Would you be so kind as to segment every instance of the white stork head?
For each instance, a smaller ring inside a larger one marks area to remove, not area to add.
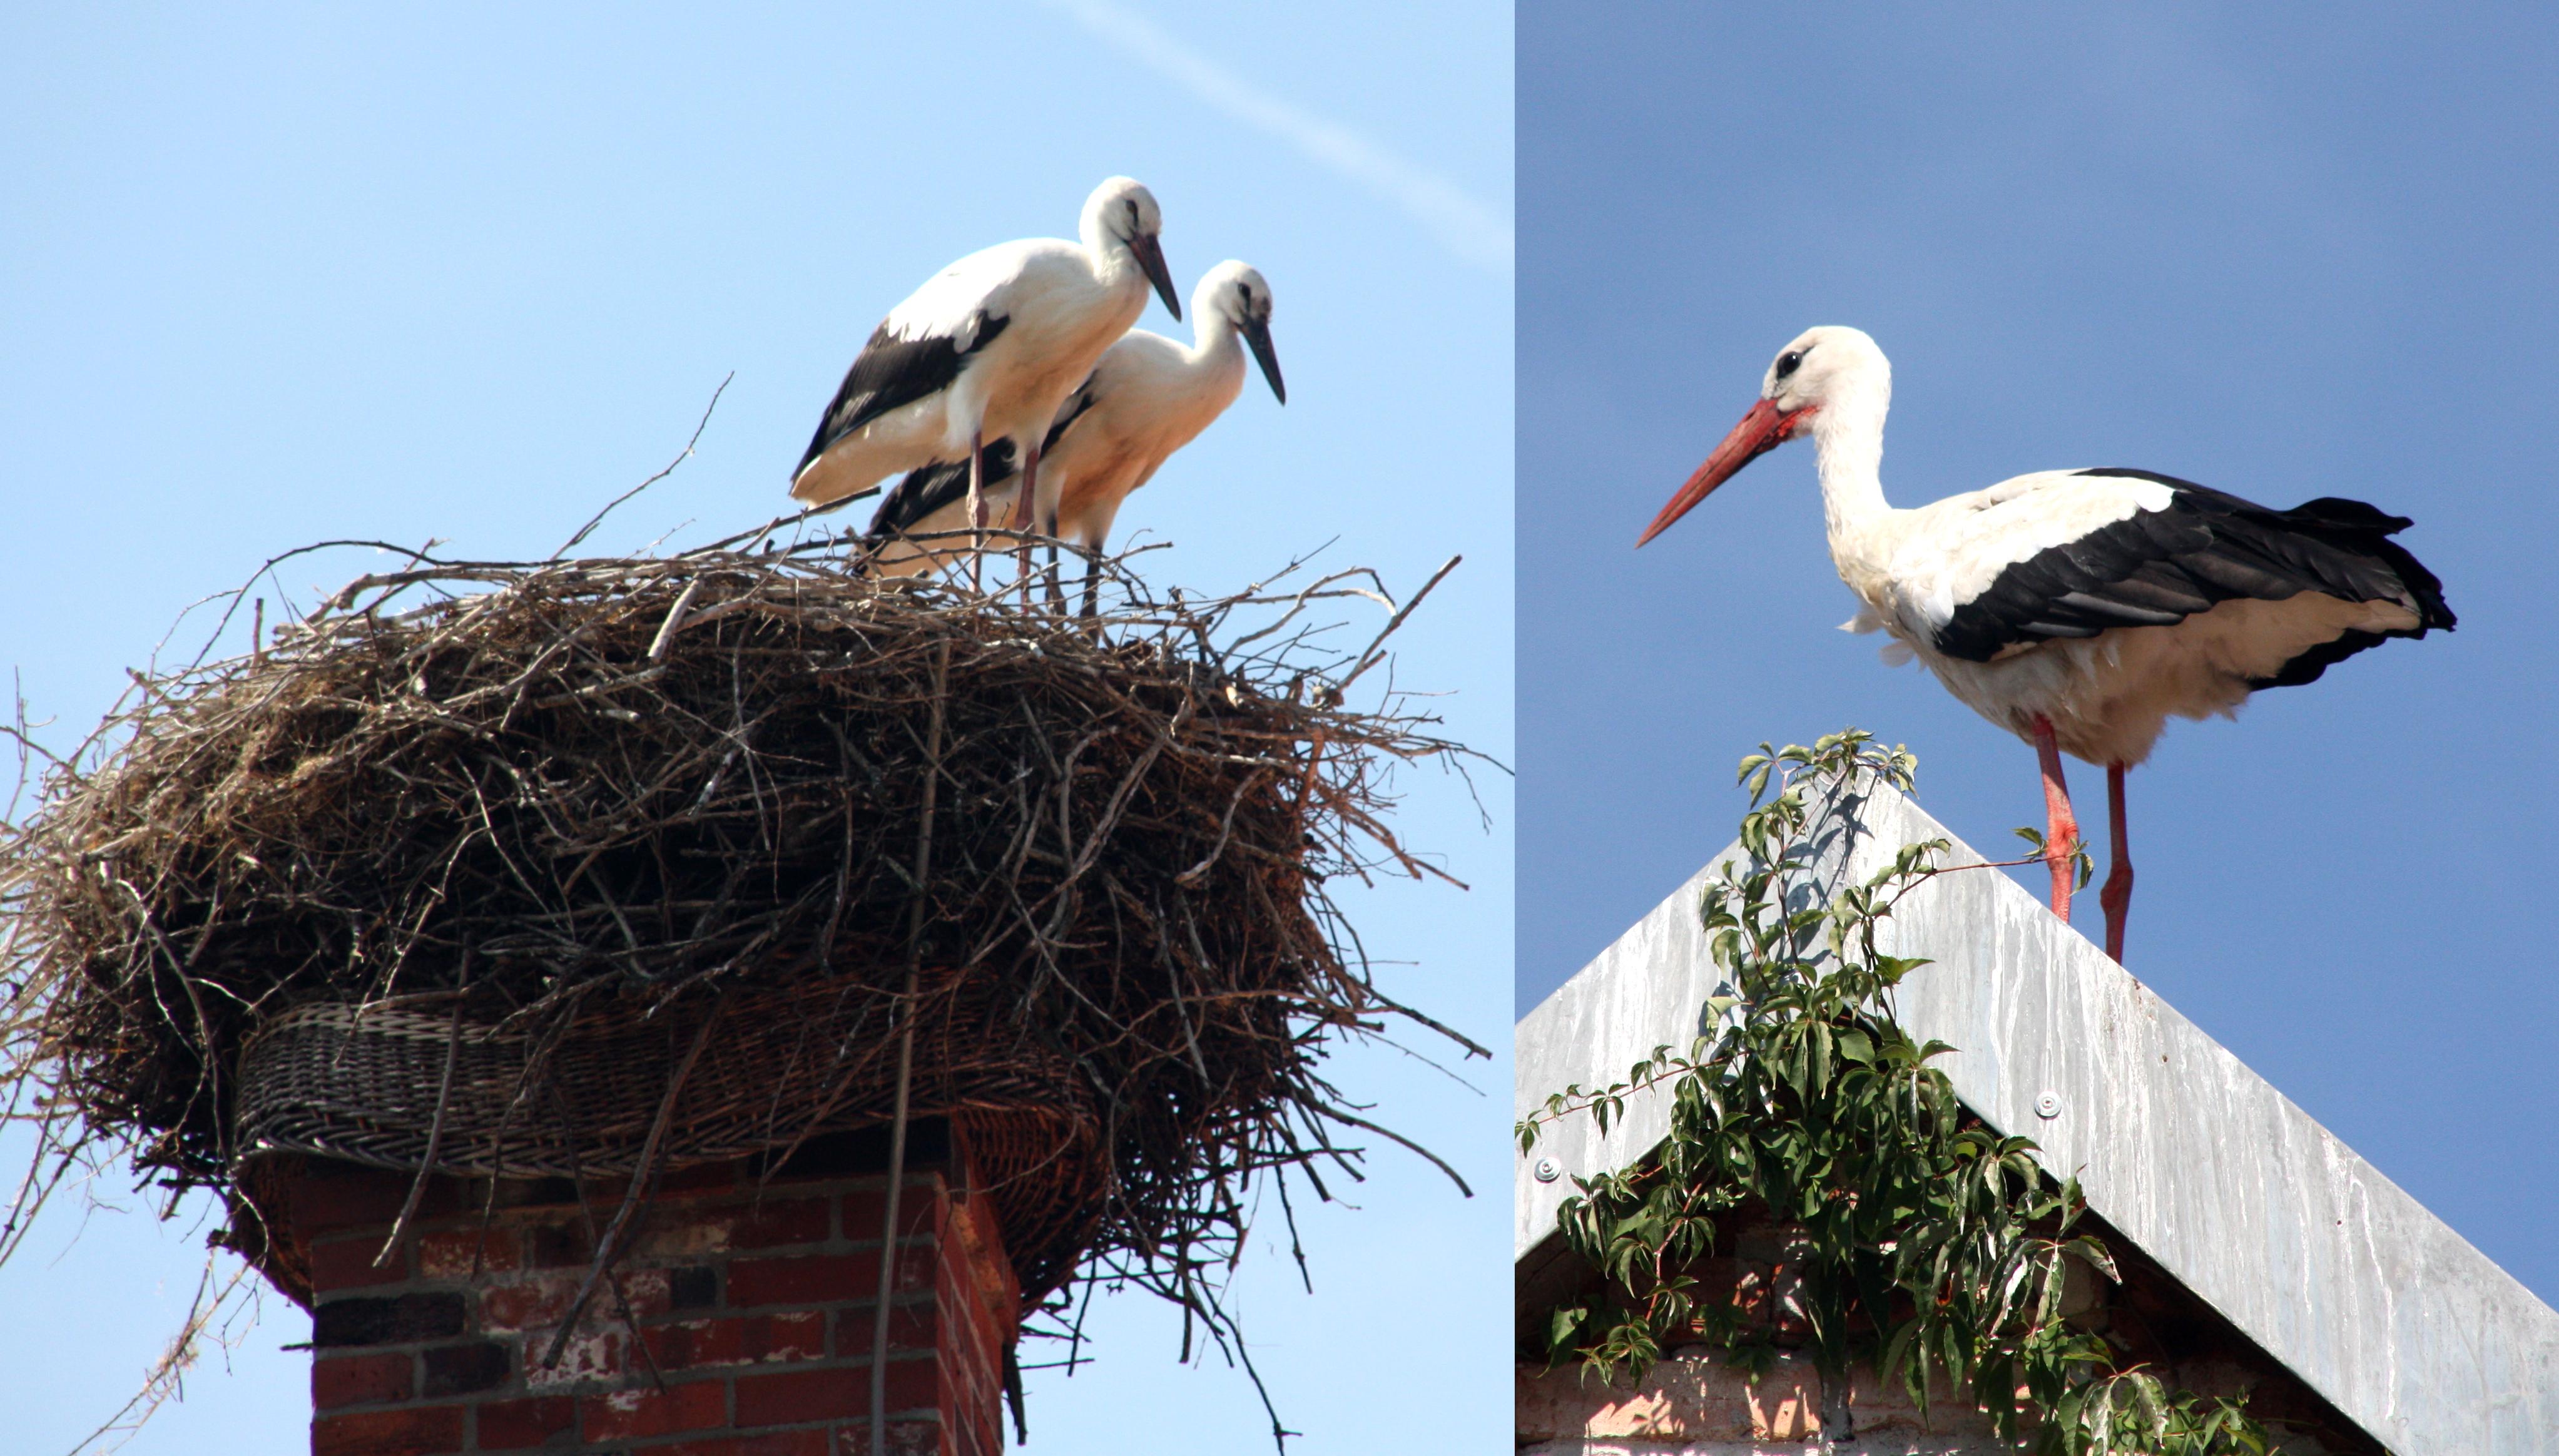
[[[1080,220],[1080,238],[1088,250],[1101,257],[1124,255],[1134,260],[1176,321],[1182,312],[1160,246],[1161,216],[1157,202],[1143,185],[1126,176],[1107,179],[1089,196]]]
[[[1229,259],[1204,274],[1193,294],[1193,307],[1206,329],[1212,320],[1242,336],[1277,399],[1285,405],[1284,383],[1270,334],[1273,300],[1268,283],[1257,270],[1244,262]]]
[[[1636,545],[1647,543],[1757,456],[1809,430],[1820,435],[1829,424],[1851,420],[1879,424],[1890,397],[1889,365],[1882,351],[1865,332],[1846,326],[1822,326],[1806,331],[1782,349],[1765,373],[1759,398],[1644,531]]]

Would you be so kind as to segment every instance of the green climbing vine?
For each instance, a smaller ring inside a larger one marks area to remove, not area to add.
[[[1853,730],[1744,758],[1739,770],[1752,801],[1740,827],[1741,860],[1723,863],[1702,897],[1704,928],[1728,985],[1704,1007],[1707,1032],[1684,1054],[1663,1046],[1609,1087],[1567,1087],[1515,1127],[1524,1154],[1556,1120],[1587,1114],[1604,1135],[1639,1090],[1672,1097],[1672,1128],[1658,1155],[1622,1172],[1578,1179],[1559,1216],[1564,1241],[1605,1275],[1602,1294],[1552,1311],[1546,1355],[1610,1380],[1621,1370],[1638,1379],[1672,1347],[1706,1344],[1756,1380],[1777,1357],[1777,1332],[1733,1294],[1709,1293],[1691,1271],[1744,1211],[1763,1210],[1789,1234],[1791,1337],[1827,1377],[1864,1365],[1901,1382],[1924,1410],[1932,1392],[1961,1391],[2017,1449],[2040,1456],[2219,1456],[2270,1451],[2273,1439],[2237,1400],[2173,1391],[2108,1339],[2063,1314],[2071,1262],[2119,1280],[2105,1243],[2075,1227],[2084,1205],[2075,1179],[2056,1185],[2035,1161],[2030,1139],[2002,1136],[1964,1112],[1936,1060],[1949,1046],[1915,1041],[1892,1017],[1892,988],[1925,961],[1880,950],[1877,933],[1904,897],[1940,872],[1945,840],[1906,845],[1881,870],[1822,899],[1823,842],[1874,783],[1911,791],[1916,760]]]

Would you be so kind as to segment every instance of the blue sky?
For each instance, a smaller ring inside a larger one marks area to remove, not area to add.
[[[77,738],[190,602],[235,585],[270,552],[324,536],[445,541],[464,555],[537,555],[677,453],[721,377],[736,372],[693,461],[613,517],[595,547],[699,540],[770,516],[819,410],[876,318],[944,262],[993,240],[1071,232],[1084,194],[1112,172],[1145,180],[1165,207],[1164,245],[1181,292],[1218,259],[1241,256],[1269,276],[1291,402],[1281,409],[1258,385],[1121,514],[1121,528],[1177,542],[1150,562],[1158,580],[1225,589],[1338,537],[1326,560],[1374,565],[1407,590],[1452,553],[1467,560],[1401,636],[1400,682],[1437,692],[1453,733],[1506,761],[1511,755],[1511,19],[1507,5],[1313,5],[1244,9],[996,0],[981,5],[759,7],[721,14],[609,7],[267,8],[218,21],[176,7],[13,15],[0,85],[0,435],[10,440],[0,655],[58,745]],[[1495,1446],[1508,1430],[1503,1252],[1507,1064],[1473,1064],[1464,1086],[1387,1048],[1344,1059],[1345,1089],[1456,1162],[1484,1195],[1467,1202],[1414,1158],[1382,1155],[1356,1209],[1304,1210],[1317,1294],[1299,1294],[1282,1251],[1259,1240],[1236,1285],[1262,1367],[1306,1452]],[[176,1324],[201,1263],[201,1222],[80,1211],[70,1200],[0,1275],[0,1307],[48,1315],[0,1321],[13,1449],[62,1450],[115,1408]],[[1481,775],[1490,829],[1459,784],[1416,775],[1401,824],[1474,890],[1389,885],[1350,904],[1393,991],[1492,1044],[1507,1025],[1513,821],[1507,781]],[[1099,1367],[1031,1377],[1032,1450],[1258,1449],[1264,1418],[1240,1374],[1173,1368],[1178,1324],[1135,1294],[1103,1305]],[[274,1452],[303,1440],[306,1320],[277,1299],[223,1372],[212,1356],[129,1452]],[[376,564],[364,554],[295,565],[286,586],[325,589]],[[1187,334],[1152,306],[1140,327]]]
[[[1882,667],[1874,640],[1837,633],[1854,604],[1828,562],[1809,448],[1764,458],[1639,554],[1633,538],[1749,403],[1777,348],[1814,323],[1865,327],[1895,364],[1885,489],[1905,507],[2039,468],[2128,464],[2197,480],[2279,508],[2328,494],[2371,501],[2418,523],[2401,539],[2445,579],[2460,631],[2359,655],[2312,686],[2261,694],[2237,723],[2175,724],[2130,787],[2138,890],[2127,956],[2133,970],[2548,1301],[2559,1298],[2559,1069],[2545,853],[2558,591],[2550,400],[2559,396],[2559,138],[2549,97],[2559,25],[2522,7],[1988,6],[1945,13],[1909,8],[1535,6],[1520,25],[1520,818],[1519,1005],[1531,1006],[1727,842],[1741,806],[1731,769],[1749,747],[1858,724],[1917,751],[1922,802],[1984,850],[2042,818],[2032,750],[1959,706],[1919,669]],[[2103,775],[2074,765],[2073,787],[2102,833]]]

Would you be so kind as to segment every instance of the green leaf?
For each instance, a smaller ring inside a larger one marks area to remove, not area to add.
[[[1581,1331],[1588,1322],[1591,1313],[1586,1306],[1577,1305],[1558,1306],[1550,1314],[1548,1337],[1548,1349],[1551,1358],[1570,1351],[1580,1342]]]
[[[2084,1235],[2070,1240],[2067,1246],[2071,1252],[2091,1265],[2111,1282],[2121,1284],[2122,1277],[2110,1252],[2102,1241],[2094,1236]]]
[[[1606,1277],[1606,1295],[1551,1311],[1549,1334],[1603,1377],[1647,1371],[1669,1349],[1703,1340],[1755,1379],[1777,1356],[1768,1334],[1724,1300],[1700,1301],[1696,1261],[1713,1253],[1718,1221],[1753,1207],[1789,1216],[1801,1252],[1788,1255],[1807,1328],[1804,1352],[1828,1375],[1871,1360],[1926,1406],[1935,1375],[1968,1396],[2002,1438],[2071,1455],[2104,1448],[2213,1456],[2268,1449],[2263,1430],[2232,1402],[2209,1404],[2119,1364],[2103,1338],[2057,1319],[2069,1258],[2120,1277],[2102,1240],[2071,1229],[2084,1202],[2074,1181],[2056,1184],[2035,1160],[2032,1140],[1996,1134],[1965,1112],[1936,1061],[1953,1048],[1915,1040],[1892,1020],[1888,991],[1927,962],[1878,950],[1878,928],[1950,847],[1941,839],[1899,846],[1883,871],[1846,885],[1812,862],[1831,815],[1876,782],[1906,788],[1916,761],[1853,728],[1744,758],[1736,777],[1752,791],[1737,856],[1721,861],[1697,908],[1716,964],[1731,981],[1702,1007],[1701,1032],[1685,1057],[1659,1047],[1619,1085],[1551,1095],[1545,1112],[1514,1124],[1525,1152],[1545,1122],[1586,1113],[1605,1132],[1638,1087],[1671,1084],[1671,1131],[1654,1154],[1617,1173],[1579,1177],[1557,1218],[1566,1245]]]

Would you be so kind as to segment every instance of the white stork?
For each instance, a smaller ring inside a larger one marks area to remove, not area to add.
[[[2124,772],[2146,759],[2169,716],[2230,715],[2256,689],[2313,682],[2331,664],[2390,638],[2418,638],[2456,625],[2436,577],[2389,537],[2412,523],[2362,503],[2325,497],[2281,512],[2164,474],[2109,468],[2038,472],[1909,510],[1890,508],[1879,480],[1890,367],[1872,338],[1855,328],[1818,327],[1790,342],[1767,370],[1759,398],[1638,539],[1649,541],[1759,454],[1808,431],[1815,443],[1833,562],[1862,605],[1845,631],[1889,633],[1888,661],[1917,657],[1963,702],[2036,747],[2046,800],[2052,910],[2067,921],[2076,830],[2058,755],[2063,751],[2108,771],[2112,863],[2102,893],[2109,953],[2120,960],[2133,877],[2126,839]]]
[[[794,474],[791,495],[817,506],[862,495],[890,474],[956,460],[981,485],[988,437],[1038,442],[1064,398],[1142,312],[1150,283],[1177,320],[1181,315],[1159,245],[1160,212],[1150,192],[1130,178],[1111,178],[1096,188],[1083,207],[1079,243],[1050,238],[1021,239],[982,249],[950,265],[889,312],[851,365]],[[1039,456],[1034,447],[1023,468],[1036,484]]]
[[[1106,351],[1090,376],[1065,400],[1043,442],[1045,468],[1035,484],[1034,516],[1042,533],[1074,540],[1092,553],[1104,546],[1123,502],[1229,407],[1243,389],[1248,350],[1278,399],[1284,405],[1284,384],[1270,334],[1273,297],[1264,276],[1244,262],[1227,260],[1205,274],[1191,296],[1196,343],[1188,346],[1148,331],[1131,331]],[[956,553],[951,546],[897,539],[902,535],[967,529],[966,466],[948,463],[913,472],[885,497],[866,534],[874,544],[871,567],[891,576],[923,573]],[[1008,441],[988,446],[984,500],[1017,509],[1020,496]],[[1097,568],[1088,559],[1084,610],[1095,610]]]

